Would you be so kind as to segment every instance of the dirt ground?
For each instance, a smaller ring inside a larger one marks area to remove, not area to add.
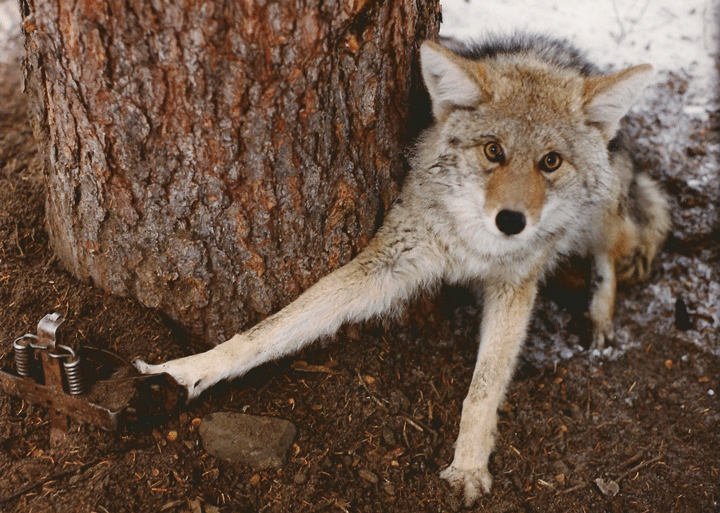
[[[467,291],[447,288],[439,298],[417,300],[402,319],[348,327],[330,344],[316,346],[298,355],[257,369],[241,380],[219,386],[152,425],[143,422],[120,432],[105,432],[88,425],[72,424],[66,442],[51,445],[48,411],[0,392],[0,511],[5,512],[362,512],[455,512],[463,508],[437,473],[451,462],[461,409],[475,359],[478,311]],[[634,340],[612,358],[581,352],[543,365],[525,354],[500,414],[497,448],[489,464],[495,480],[492,493],[481,500],[474,511],[693,512],[720,511],[720,382],[718,357],[692,341],[685,331],[700,323],[718,338],[713,318],[696,319],[692,306],[654,313],[641,325],[635,316],[652,285],[621,290],[616,321]],[[61,329],[65,342],[76,347],[86,345],[108,348],[129,360],[140,357],[155,363],[201,349],[178,334],[162,316],[126,299],[110,296],[68,276],[54,258],[44,230],[44,200],[41,166],[26,118],[17,67],[4,65],[0,73],[0,364],[10,369],[12,339],[32,330],[44,315],[56,310],[68,320]],[[299,429],[285,466],[279,470],[258,470],[216,459],[204,452],[195,420],[215,411],[239,411],[288,419]],[[584,341],[583,297],[547,292],[539,301],[530,337],[534,348],[558,337]],[[720,258],[718,220],[701,235],[681,227],[669,240],[659,262],[680,256],[716,263]],[[656,173],[673,196],[675,220],[715,197],[697,197],[678,180]],[[680,154],[678,165],[687,165],[718,138],[717,118],[710,117],[697,131],[696,146]],[[651,283],[679,278],[659,263]],[[648,117],[642,130],[662,130],[661,119]]]

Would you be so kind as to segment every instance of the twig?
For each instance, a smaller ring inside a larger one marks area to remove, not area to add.
[[[294,371],[310,373],[317,373],[333,375],[338,375],[341,373],[331,369],[326,366],[320,365],[310,365],[305,362],[298,361],[293,363],[291,367]]]
[[[611,36],[615,39],[616,43],[620,43],[624,38],[626,34],[624,24],[617,5],[615,0],[612,0],[612,4],[616,20],[620,28],[620,34],[616,38],[611,32]]]
[[[590,483],[586,481],[567,489],[561,490],[556,493],[561,494],[563,494],[570,493],[574,491],[582,489],[590,485]]]
[[[14,235],[16,246],[18,249],[20,253],[20,258],[23,259],[27,256],[26,255],[22,249],[20,245],[19,223],[16,223],[15,231]]]
[[[659,454],[658,456],[647,461],[644,461],[619,476],[615,481],[619,483],[623,479],[637,472],[643,468],[651,465],[657,462],[661,459],[662,455],[663,454]]]
[[[55,474],[29,485],[15,493],[9,496],[0,499],[0,505],[20,497],[25,494],[52,481],[58,480],[83,470],[98,463],[101,460],[97,459],[96,460],[82,465],[73,469],[65,471]]]
[[[437,440],[438,435],[437,431],[436,431],[423,422],[415,418],[405,414],[401,414],[397,416],[403,420],[409,423],[419,431],[424,432],[428,432],[432,435],[433,443]]]
[[[632,468],[628,470],[615,479],[615,482],[619,484],[621,480],[639,471],[640,470],[657,462],[663,457],[660,453],[657,457],[644,461]],[[560,494],[564,494],[579,490],[592,485],[588,480],[572,487],[558,492]],[[637,455],[630,458],[626,464],[630,464],[637,460]]]
[[[641,460],[645,453],[644,450],[642,450],[638,452],[633,456],[619,465],[620,468],[625,468]]]
[[[382,409],[387,411],[387,406],[378,399],[369,389],[369,388],[360,373],[358,373],[358,378],[361,384],[368,394],[372,400],[382,408]]]

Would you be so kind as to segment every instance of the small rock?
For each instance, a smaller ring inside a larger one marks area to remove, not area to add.
[[[557,460],[552,464],[552,468],[555,474],[558,475],[562,474],[565,475],[569,474],[570,470],[566,464],[561,460]]]
[[[294,483],[300,485],[302,485],[306,483],[308,479],[308,476],[306,472],[298,472],[293,478]]]
[[[596,478],[595,482],[599,489],[602,494],[608,497],[613,497],[619,493],[619,486],[616,481],[610,480],[606,482],[601,478]]]
[[[216,457],[242,463],[255,468],[280,468],[285,462],[287,452],[293,441],[297,431],[295,426],[289,421],[267,417],[263,417],[227,412],[220,412],[206,416],[198,428],[206,451]]]
[[[393,447],[396,445],[396,440],[392,429],[388,425],[384,425],[382,429],[382,439],[384,443],[388,446]]]
[[[689,315],[685,301],[681,298],[677,298],[675,304],[675,327],[680,330],[685,331],[689,330],[693,328],[693,324]]]
[[[190,500],[189,504],[192,513],[202,513],[202,508],[199,499],[195,499],[191,501]]]
[[[401,412],[406,412],[409,410],[411,403],[405,394],[400,390],[392,390],[389,395],[389,403],[388,408],[392,414],[397,414]]]
[[[377,484],[379,480],[377,476],[377,475],[370,471],[365,469],[360,469],[358,472],[359,476],[363,479],[373,484]]]
[[[179,500],[175,500],[177,501],[172,501],[166,504],[160,508],[160,513],[165,512],[177,508],[185,503],[185,501]]]
[[[686,155],[692,158],[695,157],[702,157],[707,155],[707,149],[700,145],[696,146],[690,146],[686,148]]]

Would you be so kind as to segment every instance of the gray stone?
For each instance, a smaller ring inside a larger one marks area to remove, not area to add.
[[[595,482],[602,494],[608,497],[612,497],[616,496],[619,492],[619,486],[616,481],[610,480],[606,482],[601,478],[596,478]]]
[[[227,412],[217,412],[209,415],[203,419],[199,429],[205,450],[210,454],[216,457],[241,463],[258,469],[267,468],[280,468],[285,463],[287,451],[293,442],[297,431],[295,426],[289,421],[267,417],[263,417]]]
[[[552,468],[555,474],[558,475],[566,475],[566,476],[570,473],[570,469],[569,468],[562,460],[557,460],[559,461],[555,461],[552,465]]]

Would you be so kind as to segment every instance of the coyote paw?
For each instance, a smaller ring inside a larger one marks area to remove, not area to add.
[[[166,373],[172,377],[177,383],[187,389],[188,396],[188,400],[192,399],[198,396],[207,388],[212,384],[209,380],[204,379],[199,368],[193,365],[189,365],[184,359],[173,360],[162,364],[156,365],[149,364],[139,359],[132,363],[142,374],[157,374]]]
[[[472,506],[482,493],[489,493],[492,483],[492,478],[487,468],[461,469],[451,465],[440,473],[440,477],[448,482],[457,493],[463,495],[466,507]]]
[[[602,350],[605,346],[607,342],[612,342],[614,339],[614,327],[611,319],[603,322],[595,322],[593,328],[593,338],[591,344],[590,349]]]

